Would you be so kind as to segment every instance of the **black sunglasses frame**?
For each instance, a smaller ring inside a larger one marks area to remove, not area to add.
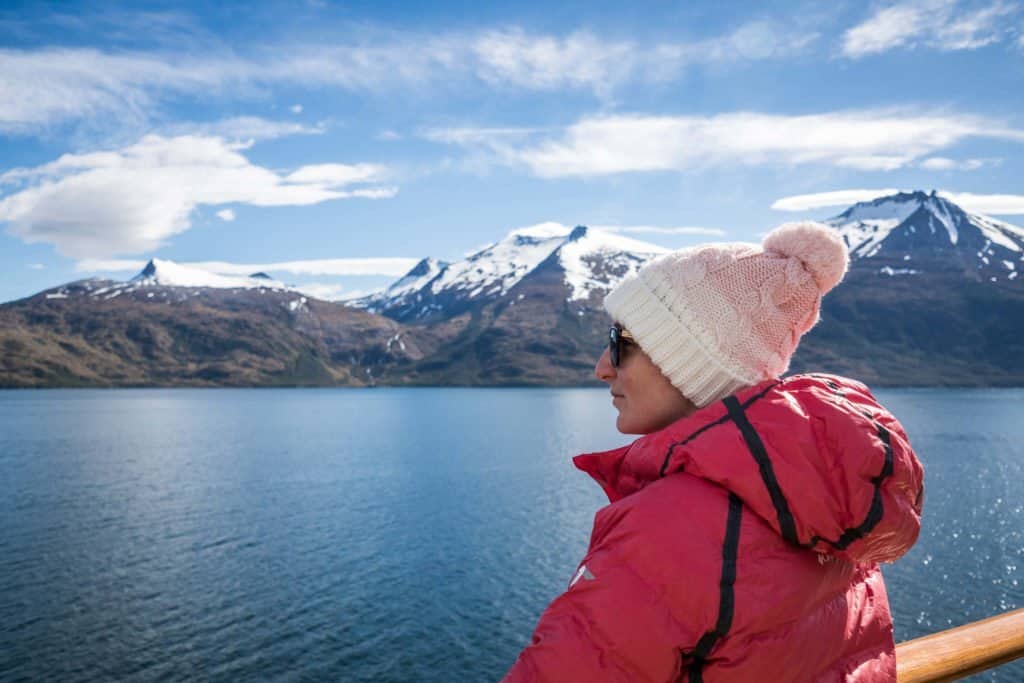
[[[629,333],[623,330],[622,326],[617,323],[609,327],[609,351],[611,363],[614,368],[619,368],[622,358],[622,349],[624,345],[635,344],[636,342]]]

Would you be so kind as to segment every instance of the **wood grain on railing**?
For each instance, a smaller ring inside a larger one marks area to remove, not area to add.
[[[898,644],[896,649],[897,678],[899,683],[933,683],[957,680],[966,676],[1024,657],[1024,608],[952,629]]]

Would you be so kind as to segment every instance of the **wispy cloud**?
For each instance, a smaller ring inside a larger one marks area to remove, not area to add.
[[[870,201],[877,198],[897,193],[898,189],[881,189],[875,190],[851,189],[811,194],[799,195],[780,198],[773,203],[771,208],[784,211],[802,211],[830,207],[845,207],[858,202]],[[940,190],[937,194],[972,212],[986,214],[1007,215],[1024,214],[1024,195],[963,193]]]
[[[1007,35],[1006,18],[1018,12],[1018,5],[999,1],[982,5],[948,0],[914,0],[895,4],[881,9],[864,22],[848,30],[843,37],[841,51],[844,56],[855,59],[896,49],[921,45],[945,51],[977,49],[1001,40]]]
[[[772,209],[784,211],[804,211],[821,208],[837,206],[847,206],[855,203],[870,201],[879,197],[895,194],[901,190],[889,188],[885,189],[852,189],[791,196],[780,198],[771,205]]]
[[[745,24],[726,34],[692,42],[661,43],[645,46],[633,41],[610,40],[588,31],[577,31],[563,37],[530,34],[518,28],[486,32],[470,42],[470,58],[476,77],[494,85],[510,85],[533,90],[549,90],[567,88],[590,90],[606,96],[630,81],[650,82],[667,81],[677,78],[684,68],[694,65],[784,58],[803,52],[818,36],[814,33],[803,33],[770,21],[757,21]]]
[[[982,194],[947,192],[939,192],[940,195],[944,196],[964,208],[977,213],[1003,215],[1017,215],[1024,214],[1024,195],[998,194]]]
[[[0,55],[0,133],[31,134],[65,123],[104,116],[145,121],[174,97],[262,98],[272,86],[331,88],[363,92],[393,92],[398,89],[438,92],[474,83],[496,88],[538,91],[577,90],[605,97],[626,86],[672,81],[693,65],[784,58],[804,51],[817,36],[773,22],[749,22],[726,34],[698,41],[653,43],[610,39],[585,30],[561,35],[531,33],[516,27],[434,35],[389,32],[346,44],[318,45],[274,45],[244,56],[227,50],[183,52],[106,51],[90,48],[2,49]]]
[[[642,234],[681,235],[723,236],[727,233],[724,229],[694,226],[664,227],[660,226],[640,225],[623,226],[613,225],[594,225],[593,228],[610,232]]]
[[[254,263],[239,263],[220,261],[184,262],[180,264],[218,275],[247,276],[257,272],[278,273],[307,276],[380,276],[399,277],[408,272],[420,260],[415,258],[395,257],[353,258],[317,259]],[[82,259],[75,264],[75,270],[82,273],[103,272],[133,272],[141,270],[146,265],[146,260],[134,259]]]
[[[744,112],[702,116],[664,116],[624,115],[585,118],[553,136],[518,130],[511,136],[507,130],[460,128],[432,132],[435,140],[452,142],[475,152],[486,151],[499,163],[522,165],[539,177],[596,176],[643,171],[675,171],[724,164],[745,166],[819,164],[862,170],[892,170],[904,167],[967,138],[985,137],[1024,142],[1024,132],[985,117],[939,113],[916,113],[903,110],[861,110],[790,116]]]
[[[217,137],[185,136],[173,137],[147,136],[134,145],[115,151],[64,155],[55,161],[35,168],[17,168],[0,175],[0,193],[6,184],[15,188],[0,200],[0,222],[7,223],[9,233],[29,243],[42,242],[54,244],[60,253],[75,258],[100,258],[151,251],[165,243],[168,238],[191,228],[191,212],[198,206],[238,203],[259,206],[299,206],[352,197],[387,198],[398,192],[394,187],[347,187],[371,178],[366,165],[331,164],[302,167],[287,175],[253,164],[242,154],[248,145],[227,142]]]
[[[236,217],[235,212],[229,208],[217,211],[215,215],[222,220],[226,222],[230,222],[234,221]]]
[[[45,269],[45,265],[40,263],[31,263],[33,264],[28,264],[28,268],[35,270],[40,270]]]
[[[277,121],[251,116],[240,116],[208,122],[183,122],[158,128],[158,134],[168,137],[187,135],[218,137],[233,141],[270,140],[293,135],[320,135],[327,131],[326,125],[322,123],[310,125],[287,121]]]
[[[384,166],[373,164],[318,164],[304,166],[288,175],[285,180],[293,183],[316,184],[324,185],[333,187],[363,182],[379,181],[387,176],[387,170]]]
[[[972,171],[997,162],[990,159],[975,159],[957,160],[946,157],[931,157],[921,161],[919,167],[926,170],[937,171],[952,171],[956,170],[965,171]]]

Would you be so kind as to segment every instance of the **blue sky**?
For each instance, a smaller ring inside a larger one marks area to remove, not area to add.
[[[929,0],[876,3],[472,3],[332,2],[200,3],[22,3],[7,1],[0,10],[0,302],[19,298],[57,284],[94,275],[126,280],[150,257],[164,258],[229,274],[261,269],[327,299],[380,288],[424,255],[452,261],[516,228],[549,221],[601,226],[670,248],[711,240],[753,240],[781,221],[834,215],[850,203],[892,189],[939,189],[968,209],[1022,224],[1024,163],[1024,2]]]

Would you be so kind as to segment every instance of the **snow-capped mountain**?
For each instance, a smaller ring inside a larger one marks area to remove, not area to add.
[[[221,290],[252,290],[258,293],[265,291],[299,294],[298,290],[274,279],[262,272],[244,276],[229,276],[212,273],[203,269],[160,259],[151,259],[139,273],[127,281],[120,282],[96,278],[70,283],[45,293],[46,298],[55,299],[78,295],[84,295],[96,298],[111,299],[123,295],[174,300],[187,295],[196,296],[204,289]]]
[[[70,283],[0,307],[0,386],[249,385],[303,384],[572,385],[593,381],[594,362],[605,343],[608,320],[601,307],[602,296],[621,279],[666,250],[607,230],[547,224],[517,230],[453,264],[426,258],[383,293],[359,302],[365,310],[313,298],[257,272],[247,277],[228,277],[157,259],[127,282],[94,279]],[[820,322],[802,341],[791,371],[827,370],[881,385],[1024,385],[1024,287],[1018,273],[1024,266],[1024,229],[966,211],[935,193],[907,192],[854,205],[828,222],[844,236],[853,256],[849,274],[823,301]]]
[[[826,222],[839,230],[850,249],[854,268],[861,270],[871,270],[886,275],[916,275],[927,272],[948,271],[963,271],[973,278],[991,282],[1016,280],[1024,266],[1024,229],[992,218],[967,212],[952,202],[936,194],[917,191],[887,196],[856,204]]]
[[[193,287],[227,289],[242,288],[289,289],[286,285],[261,272],[245,276],[229,276],[212,273],[196,267],[179,264],[169,260],[151,259],[143,269],[124,286],[131,287],[150,287],[154,286],[175,287]]]
[[[259,272],[243,278],[212,275],[204,270],[155,259],[128,282],[95,278],[68,283],[0,307],[0,386],[162,386],[371,385],[396,366],[404,366],[429,353],[440,343],[428,329],[411,336],[395,321],[336,303],[312,298]]]
[[[461,261],[446,263],[425,259],[385,291],[354,303],[369,310],[400,320],[425,320],[456,315],[474,306],[504,297],[531,276],[555,269],[560,276],[568,301],[585,302],[596,292],[603,293],[630,272],[634,272],[650,259],[667,250],[659,246],[628,238],[610,232],[578,226],[572,229],[552,222],[512,231],[505,238],[474,253]]]

